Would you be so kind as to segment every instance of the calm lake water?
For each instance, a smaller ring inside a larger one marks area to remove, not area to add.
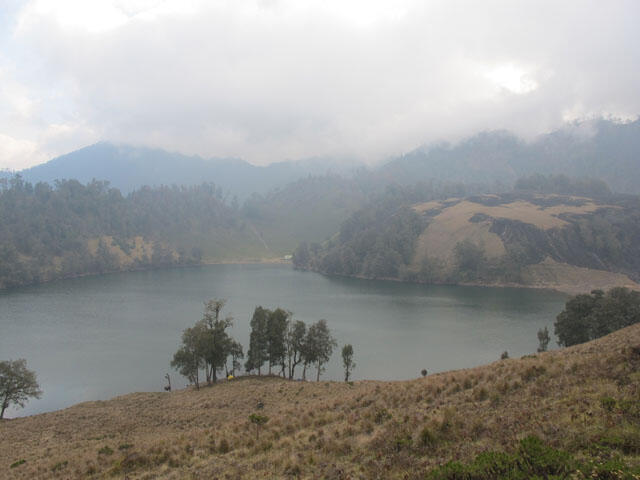
[[[108,398],[133,391],[161,391],[172,355],[178,347],[182,330],[201,318],[204,300],[223,297],[228,300],[226,311],[236,319],[231,333],[247,348],[249,333],[249,320],[256,305],[272,308],[279,306],[294,312],[294,317],[309,323],[325,317],[339,344],[322,379],[342,380],[340,349],[345,342],[354,345],[356,367],[353,379],[377,379],[390,380],[416,378],[423,367],[431,373],[473,366],[493,361],[506,349],[513,358],[536,351],[538,329],[546,326],[552,331],[555,317],[563,308],[566,297],[556,292],[499,288],[412,285],[393,282],[327,277],[315,273],[294,271],[289,265],[215,265],[194,268],[127,273],[75,279],[0,293],[0,359],[26,358],[29,369],[36,370],[44,395],[40,400],[30,400],[25,409],[8,411],[7,417],[32,414],[62,408],[82,401]],[[171,371],[173,388],[185,386],[185,380]]]

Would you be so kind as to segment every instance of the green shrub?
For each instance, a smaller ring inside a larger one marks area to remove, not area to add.
[[[105,445],[106,446],[104,446],[98,450],[98,454],[101,455],[112,455],[114,451],[110,447]]]
[[[612,413],[615,408],[616,404],[616,400],[614,398],[610,397],[605,397],[601,399],[601,405],[604,410],[608,412]]]
[[[66,460],[65,460],[55,464],[51,469],[54,473],[63,469],[68,465],[68,461]]]
[[[26,461],[25,459],[21,459],[15,462],[10,465],[10,468],[15,468],[26,463]]]
[[[384,408],[380,408],[375,412],[374,417],[374,421],[376,424],[380,424],[392,418],[392,415]]]
[[[421,445],[426,447],[431,446],[435,446],[438,440],[436,435],[429,427],[425,426],[421,431],[419,436]]]
[[[573,478],[572,474],[579,471],[591,478],[604,479],[635,479],[639,470],[632,470],[621,461],[618,457],[610,458],[604,461],[588,458],[580,462],[575,460],[569,453],[550,447],[537,437],[529,436],[521,441],[517,450],[513,453],[508,453],[491,451],[481,453],[471,462],[467,464],[455,461],[450,462],[431,471],[427,477],[431,480],[491,480],[495,479],[516,480],[539,479],[558,479]]]

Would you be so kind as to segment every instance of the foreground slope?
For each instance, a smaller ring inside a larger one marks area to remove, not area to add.
[[[187,478],[364,478],[424,478],[433,468],[453,459],[468,461],[485,450],[511,451],[526,435],[535,435],[548,445],[569,451],[578,458],[587,456],[603,462],[618,456],[632,469],[640,466],[640,324],[586,344],[518,359],[501,360],[481,367],[432,375],[412,381],[392,382],[359,381],[352,384],[333,382],[303,383],[271,378],[243,379],[196,391],[187,390],[170,393],[136,393],[106,401],[84,403],[60,411],[0,422],[0,470],[7,478]],[[258,436],[248,418],[260,400],[265,407],[257,412],[270,418]]]

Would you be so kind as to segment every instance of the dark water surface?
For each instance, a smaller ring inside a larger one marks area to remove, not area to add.
[[[126,273],[75,279],[0,293],[0,360],[26,358],[28,367],[36,371],[44,394],[41,400],[31,400],[25,409],[9,411],[7,416],[25,415],[62,408],[86,400],[105,399],[132,391],[162,391],[170,359],[177,348],[182,330],[201,318],[204,301],[211,298],[228,298],[226,311],[236,319],[231,333],[247,348],[249,333],[249,319],[256,305],[272,308],[279,306],[294,312],[294,317],[309,323],[325,317],[340,345],[322,378],[340,380],[342,376],[340,349],[344,343],[353,343],[357,365],[353,379],[405,379],[417,377],[423,367],[431,373],[478,365],[496,360],[505,349],[514,357],[534,352],[537,346],[537,330],[546,325],[552,332],[554,318],[563,308],[566,296],[553,292],[522,289],[416,285],[392,282],[328,277],[313,273],[296,271],[286,265],[215,265],[195,268]],[[173,387],[182,387],[186,382],[172,371]]]

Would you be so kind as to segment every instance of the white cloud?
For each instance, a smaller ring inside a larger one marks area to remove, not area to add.
[[[637,91],[640,57],[635,20],[640,8],[634,1],[500,2],[399,0],[395,1],[193,0],[32,0],[17,13],[4,49],[15,66],[8,94],[2,94],[4,83],[0,84],[0,113],[4,107],[12,114],[0,114],[0,133],[33,142],[42,155],[54,156],[97,139],[144,144],[208,156],[236,156],[258,163],[318,155],[351,155],[371,161],[408,150],[426,141],[455,139],[481,129],[508,128],[527,137],[558,126],[566,119],[595,113],[629,117],[640,112],[640,96]],[[9,162],[0,152],[0,168]]]
[[[16,170],[37,164],[48,160],[39,150],[36,142],[21,139],[17,139],[0,133],[0,159],[2,159],[2,169]]]

